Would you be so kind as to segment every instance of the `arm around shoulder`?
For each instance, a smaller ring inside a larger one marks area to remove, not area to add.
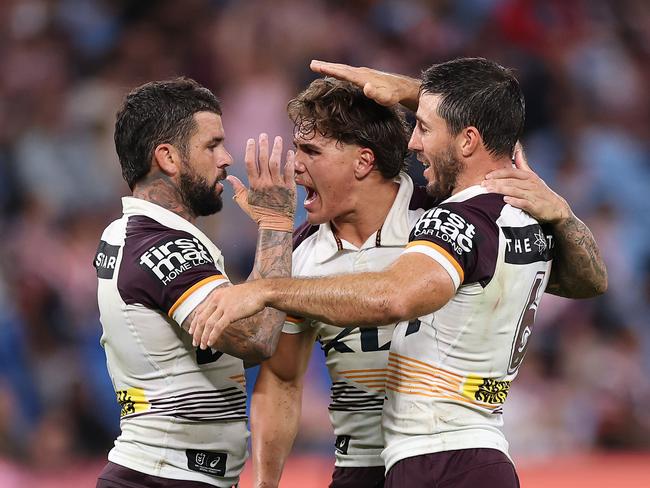
[[[591,298],[602,294],[608,289],[608,279],[606,266],[593,235],[587,226],[575,216],[568,202],[550,188],[546,184],[529,166],[522,148],[518,142],[515,152],[515,168],[501,169],[488,174],[482,185],[490,191],[503,194],[506,202],[529,213],[541,223],[550,223],[555,239],[555,255],[550,278],[546,292],[567,298]]]
[[[351,274],[324,278],[306,279],[270,280],[264,290],[266,305],[342,327],[354,326],[371,327],[412,319],[432,312],[444,306],[454,295],[455,289],[452,279],[444,268],[430,257],[416,253],[404,254],[386,270],[374,273]]]

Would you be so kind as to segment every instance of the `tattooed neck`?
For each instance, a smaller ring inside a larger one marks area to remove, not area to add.
[[[133,196],[156,204],[178,215],[191,222],[195,221],[196,217],[185,205],[178,189],[168,176],[161,173],[156,173],[147,176],[137,184],[133,192]]]

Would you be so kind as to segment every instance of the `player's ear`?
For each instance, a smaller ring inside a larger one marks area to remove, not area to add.
[[[482,136],[476,127],[472,126],[468,126],[461,130],[456,139],[458,146],[459,153],[464,157],[471,157],[482,144]]]
[[[177,148],[171,144],[164,143],[159,145],[154,149],[153,162],[164,173],[169,176],[174,176],[179,173],[182,160],[181,156]]]
[[[374,153],[371,149],[367,148],[359,148],[357,158],[354,165],[354,174],[357,179],[362,179],[366,177],[375,167],[375,157]]]

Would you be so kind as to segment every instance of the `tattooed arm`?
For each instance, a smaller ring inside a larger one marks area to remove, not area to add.
[[[255,143],[252,139],[248,141],[245,158],[250,185],[248,191],[236,177],[229,176],[228,181],[234,186],[239,205],[260,225],[254,267],[249,279],[280,277],[288,277],[291,273],[292,235],[292,226],[295,209],[295,190],[293,152],[288,152],[284,172],[280,173],[280,162],[282,150],[282,138],[276,138],[269,158],[268,137],[262,133],[259,143],[259,168],[257,163]],[[275,350],[285,317],[284,313],[271,308],[266,308],[255,315],[233,323],[227,332],[221,336],[215,346],[218,350],[243,359],[247,362],[254,363],[259,362],[271,356]],[[207,326],[206,317],[201,317],[201,311],[213,301],[218,300],[217,289],[213,291],[183,324],[191,334],[198,335]]]
[[[455,295],[456,289],[451,274],[439,263],[422,253],[404,253],[392,265],[381,271],[312,278],[278,278],[258,280],[214,291],[218,298],[200,313],[210,315],[210,324],[200,339],[201,344],[213,345],[231,324],[242,318],[252,316],[268,306],[293,314],[341,327],[373,327],[412,319],[426,315],[441,308]]]
[[[598,247],[589,228],[571,212],[568,217],[554,223],[553,228],[555,239],[556,251],[546,292],[568,298],[589,298],[605,293],[608,284],[607,271]]]
[[[515,168],[498,170],[488,174],[483,184],[489,191],[505,194],[504,201],[527,212],[539,221],[551,224],[555,240],[555,254],[550,277],[546,292],[568,298],[590,298],[604,293],[608,285],[607,271],[599,249],[589,228],[573,214],[566,200],[551,190],[529,167],[519,142],[515,151]]]
[[[256,364],[272,356],[276,348],[285,318],[285,313],[272,308],[266,308],[254,316],[234,322],[214,345],[215,349],[242,359],[246,362]],[[291,270],[291,233],[261,229],[258,236],[256,257],[253,271],[251,275],[253,279],[290,276]],[[190,331],[190,325],[201,305],[184,321],[183,327]],[[231,284],[226,284],[217,288],[204,300],[204,304],[214,298],[215,290]]]

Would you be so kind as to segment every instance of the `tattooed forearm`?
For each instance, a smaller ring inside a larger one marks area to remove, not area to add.
[[[249,318],[232,323],[225,331],[216,345],[217,349],[226,352],[236,352],[238,356],[249,362],[258,362],[271,356],[277,345],[285,318],[285,314],[272,308],[265,308],[263,311]],[[250,279],[254,279],[278,277],[288,277],[291,273],[291,254],[292,250],[291,233],[261,229],[259,233],[255,263]]]
[[[556,250],[550,278],[546,291],[552,294],[568,298],[589,298],[605,293],[608,284],[607,271],[599,249],[590,230],[585,224],[572,214],[570,217],[554,225],[553,229],[556,241]]]
[[[257,246],[255,263],[253,268],[252,279],[256,279],[278,277],[286,277],[291,275],[292,234],[287,232],[283,232],[261,229],[259,235]]]
[[[175,213],[189,221],[192,222],[196,217],[190,210],[183,200],[182,196],[177,187],[168,176],[161,172],[152,171],[149,175],[139,182],[133,192],[134,197],[149,201]]]

